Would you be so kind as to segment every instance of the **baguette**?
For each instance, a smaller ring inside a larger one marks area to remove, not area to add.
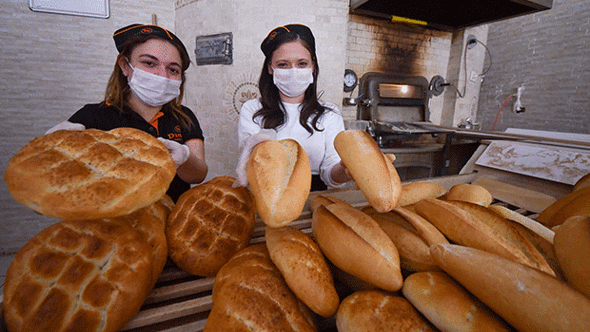
[[[477,218],[472,214],[458,206],[458,205],[436,199],[426,199],[416,203],[415,207],[417,213],[429,221],[435,226],[451,241],[458,244],[483,250],[489,252],[497,254],[508,259],[524,264],[531,264],[529,260],[516,244],[510,241],[496,230]]]
[[[409,275],[405,280],[401,291],[405,298],[433,324],[442,331],[471,332],[477,332],[514,331],[507,323],[459,284],[443,272],[420,272]]]
[[[556,229],[554,246],[557,258],[567,282],[590,298],[590,217],[574,216],[565,221],[561,226]]]
[[[299,143],[292,139],[264,141],[255,146],[249,158],[247,166],[247,177],[250,188],[255,198],[257,210],[262,221],[269,227],[281,227],[298,218],[301,214],[311,189],[311,170],[308,156]]]
[[[312,219],[312,231],[316,241],[322,251],[333,264],[348,273],[385,290],[396,291],[402,287],[402,279],[399,252],[392,241],[371,217],[347,204],[332,204],[327,206],[319,206],[313,214]]]
[[[540,236],[552,244],[553,244],[554,231],[544,226],[538,222],[521,214],[511,210],[503,206],[497,205],[493,205],[488,207],[493,211],[499,214],[505,218],[513,221],[525,227],[536,234]]]
[[[307,235],[302,231],[286,226],[279,228],[266,227],[266,244],[272,260],[284,277],[286,282],[295,295],[313,311],[324,318],[335,314],[339,304],[339,299],[330,270],[318,245]]]
[[[408,222],[405,218],[400,215],[393,212],[381,213],[376,212],[373,208],[369,207],[361,210],[366,213],[374,219],[393,242],[398,250],[400,257],[400,265],[403,270],[411,272],[440,270],[430,256],[429,246]]]
[[[309,208],[312,213],[316,210],[318,206],[323,205],[325,206],[328,205],[336,203],[342,203],[349,204],[339,199],[331,196],[317,195],[310,200],[309,204]]]
[[[423,199],[428,198],[438,198],[447,193],[447,190],[439,184],[432,182],[424,182],[421,181],[417,182],[412,182],[402,185],[402,192],[399,200],[398,205],[402,207],[413,204]]]
[[[461,201],[451,201],[450,203],[463,209],[472,215],[479,221],[491,228],[497,234],[511,243],[518,251],[514,251],[517,262],[536,268],[555,277],[554,272],[543,256],[531,242],[514,228],[511,222],[502,216],[487,208],[478,204]]]
[[[457,184],[451,187],[445,199],[449,201],[463,201],[477,204],[486,207],[492,203],[493,199],[491,193],[485,188],[479,185],[473,184],[467,184]]]
[[[566,283],[538,270],[481,250],[452,244],[439,244],[431,247],[431,255],[441,268],[491,309],[519,331],[526,332],[551,331],[555,332],[590,331],[590,300],[581,293],[575,290]]]
[[[590,186],[573,191],[562,197],[542,211],[537,218],[538,221],[550,228],[560,225],[570,217],[575,215],[590,216]]]
[[[368,202],[372,206],[379,212],[386,212],[392,210],[397,204],[400,198],[402,190],[401,181],[397,171],[388,157],[383,154],[375,141],[367,132],[360,130],[346,130],[339,133],[334,140],[334,146],[342,160],[342,162],[347,169]]]

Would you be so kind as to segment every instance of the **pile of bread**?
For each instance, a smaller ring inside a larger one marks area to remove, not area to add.
[[[490,193],[481,186],[461,183],[447,190],[433,182],[415,182],[402,185],[390,158],[382,153],[367,132],[348,130],[337,135],[334,146],[368,204],[358,207],[328,195],[310,195],[311,172],[306,153],[294,139],[261,142],[252,150],[247,167],[248,187],[235,186],[234,177],[222,176],[191,188],[174,204],[164,193],[172,178],[151,174],[163,169],[174,176],[174,165],[162,144],[151,136],[130,130],[116,133],[87,130],[82,132],[56,132],[32,141],[11,160],[4,177],[14,198],[38,212],[64,220],[35,235],[18,253],[8,270],[4,292],[5,321],[9,331],[117,331],[133,318],[154,285],[168,256],[182,269],[199,276],[215,277],[212,296],[213,304],[204,331],[317,331],[335,327],[340,331],[590,331],[590,188],[590,175],[579,180],[570,193],[547,208],[535,221],[493,203]],[[291,226],[306,206],[311,210],[311,234]],[[266,227],[264,243],[249,245],[257,214]],[[111,172],[108,163],[133,165],[130,172]],[[115,189],[100,190],[114,183],[124,183]],[[145,159],[138,161],[126,161],[140,155]]]

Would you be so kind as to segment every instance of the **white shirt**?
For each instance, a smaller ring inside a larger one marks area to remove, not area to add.
[[[331,178],[330,174],[332,167],[340,162],[340,158],[334,147],[334,139],[338,133],[345,129],[343,119],[336,105],[335,104],[319,101],[323,106],[327,108],[326,112],[321,116],[317,123],[317,127],[324,131],[314,131],[312,135],[299,123],[300,109],[301,104],[293,104],[283,103],[286,111],[286,122],[276,129],[276,140],[291,138],[295,140],[303,147],[309,158],[312,174],[319,175],[326,185],[330,187],[338,187],[343,185],[334,182]],[[240,111],[238,125],[238,137],[240,150],[244,147],[244,143],[247,138],[257,133],[264,128],[259,124],[262,118],[258,116],[254,122],[252,115],[262,108],[261,102],[257,99],[253,99],[244,103]],[[308,122],[311,123],[311,117]]]

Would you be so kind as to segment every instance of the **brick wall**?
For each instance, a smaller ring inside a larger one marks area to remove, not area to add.
[[[590,2],[581,0],[553,0],[553,8],[547,11],[495,23],[489,25],[488,46],[492,54],[492,66],[481,87],[480,98],[478,106],[478,118],[485,130],[490,130],[503,102],[509,98],[495,129],[501,131],[511,127],[516,128],[577,133],[590,133],[590,50],[588,46],[590,42]],[[516,99],[509,97],[517,92],[519,86],[523,86],[521,102],[525,109],[525,113],[516,113],[511,110]],[[485,67],[490,63],[487,57]]]
[[[346,67],[355,71],[360,79],[362,75],[368,72],[388,72],[398,74],[424,76],[429,82],[436,74],[444,77],[446,82],[452,82],[462,90],[465,88],[463,51],[466,37],[472,34],[485,41],[488,26],[484,25],[455,32],[449,32],[391,22],[387,20],[349,14],[346,56]],[[440,96],[432,98],[430,104],[430,121],[437,124],[456,125],[463,119],[475,115],[474,109],[477,104],[477,98],[479,83],[469,81],[463,98],[459,98],[454,90],[448,89]],[[467,52],[468,71],[480,72],[485,54],[481,49]],[[342,106],[345,118],[356,118],[356,106]],[[353,92],[353,96],[358,96],[358,89]]]

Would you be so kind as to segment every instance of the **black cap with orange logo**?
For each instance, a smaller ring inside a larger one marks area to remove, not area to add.
[[[281,26],[274,29],[270,32],[264,40],[261,45],[261,49],[266,57],[270,57],[272,53],[277,47],[277,40],[285,40],[281,37],[284,35],[284,38],[291,36],[298,36],[308,44],[312,51],[312,58],[315,62],[316,58],[315,45],[315,39],[312,32],[309,27],[301,24],[288,24],[290,25]]]
[[[136,24],[132,24],[114,31],[113,38],[117,49],[119,53],[123,52],[128,42],[132,37],[147,36],[152,36],[167,40],[178,46],[182,53],[185,53],[180,55],[187,58],[185,59],[190,59],[187,51],[180,39],[171,32],[157,25]],[[191,63],[187,62],[186,67]]]

